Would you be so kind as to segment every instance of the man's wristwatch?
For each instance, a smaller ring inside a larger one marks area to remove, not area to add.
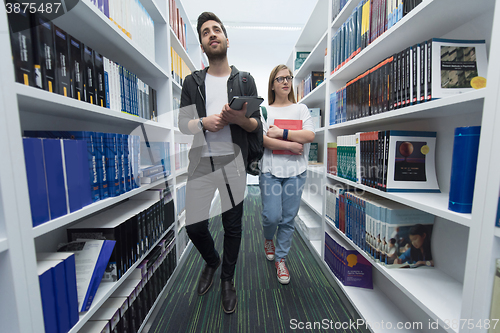
[[[201,119],[200,117],[197,125],[199,130],[202,131],[204,130],[203,121],[203,117],[201,117]]]

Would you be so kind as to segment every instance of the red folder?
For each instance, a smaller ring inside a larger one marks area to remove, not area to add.
[[[288,119],[275,119],[273,124],[281,129],[296,130],[301,130],[302,128],[302,120]],[[273,154],[279,154],[298,155],[289,150],[273,150]]]

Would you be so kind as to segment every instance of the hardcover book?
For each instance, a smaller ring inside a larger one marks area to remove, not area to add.
[[[61,95],[66,96],[71,96],[70,75],[69,48],[69,37],[67,33],[63,30],[54,25],[55,52],[56,50],[56,78],[57,88],[56,92]]]
[[[386,132],[389,136],[387,151],[388,151],[386,187],[386,192],[440,192],[436,177],[435,164],[436,132],[412,131],[397,131],[391,130]]]
[[[84,90],[83,83],[84,85],[83,72],[84,68],[82,60],[82,43],[78,40],[71,36],[69,38],[70,53],[69,51],[70,59],[70,64],[71,92],[71,96],[76,99],[81,101],[85,101]]]
[[[302,120],[286,119],[275,119],[273,124],[281,129],[296,130],[301,130],[302,128]],[[273,154],[282,154],[293,155],[297,155],[288,150],[273,150]]]
[[[433,267],[434,265],[431,246],[431,242],[433,226],[432,224],[390,224],[387,229],[388,242],[386,263],[388,268],[416,268],[422,266]]]
[[[43,315],[45,332],[58,332],[57,305],[56,306],[57,300],[55,294],[54,278],[53,263],[45,261],[37,262],[37,272],[39,281]]]
[[[33,17],[35,24],[33,28],[33,42],[35,70],[35,84],[40,88],[54,93],[56,89],[56,69],[55,56],[54,33],[54,28],[53,23],[36,12]],[[39,67],[40,73],[37,72]]]
[[[15,78],[16,82],[30,86],[35,86],[34,77],[34,65],[32,41],[31,30],[31,22],[30,13],[21,11],[18,13],[12,11],[8,15],[12,55],[14,64]],[[17,2],[9,0],[8,3],[12,5],[16,4]]]
[[[92,104],[96,104],[96,83],[95,76],[94,59],[93,50],[86,45],[84,45],[83,52],[84,76],[84,87],[85,99],[88,103]]]
[[[96,104],[102,107],[106,107],[106,99],[104,71],[104,61],[102,55],[95,51],[94,52],[94,61],[95,75],[95,79],[96,91],[95,89],[96,97]]]
[[[80,312],[86,311],[90,308],[97,290],[99,286],[114,247],[116,241],[104,240],[83,240],[68,243],[59,248],[57,252],[73,252],[75,255],[75,261],[77,281],[78,307]]]
[[[444,97],[486,87],[487,63],[486,45],[484,40],[457,40],[433,38],[427,42],[430,64],[431,68],[428,69],[430,82],[430,86],[428,86],[427,100]]]
[[[295,64],[294,66],[295,70],[298,70],[302,65],[307,58],[311,52],[296,52]]]

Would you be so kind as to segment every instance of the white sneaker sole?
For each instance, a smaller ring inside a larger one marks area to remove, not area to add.
[[[270,256],[266,254],[266,259],[270,261],[274,261],[275,256],[274,255]]]
[[[280,279],[278,276],[278,280],[281,284],[285,285],[289,284],[290,280],[290,278],[289,278],[286,280]]]

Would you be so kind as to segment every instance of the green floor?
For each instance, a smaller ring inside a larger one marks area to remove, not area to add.
[[[271,333],[282,332],[358,332],[354,330],[327,330],[321,324],[333,322],[348,322],[352,318],[323,273],[304,242],[296,231],[290,252],[287,259],[287,265],[292,279],[289,285],[283,286],[277,281],[274,263],[267,261],[264,254],[261,221],[261,203],[259,189],[255,186],[249,186],[244,206],[243,233],[240,253],[235,275],[235,285],[238,296],[237,310],[231,315],[226,315],[223,311],[220,299],[220,267],[216,273],[216,278],[209,292],[203,296],[198,296],[196,290],[198,278],[204,263],[201,257],[195,248],[191,251],[159,310],[148,333],[179,332],[208,332],[213,333],[222,332],[253,333],[267,332]],[[222,253],[222,226],[219,216],[211,220],[211,228],[217,250]],[[311,329],[305,329],[310,325]]]

